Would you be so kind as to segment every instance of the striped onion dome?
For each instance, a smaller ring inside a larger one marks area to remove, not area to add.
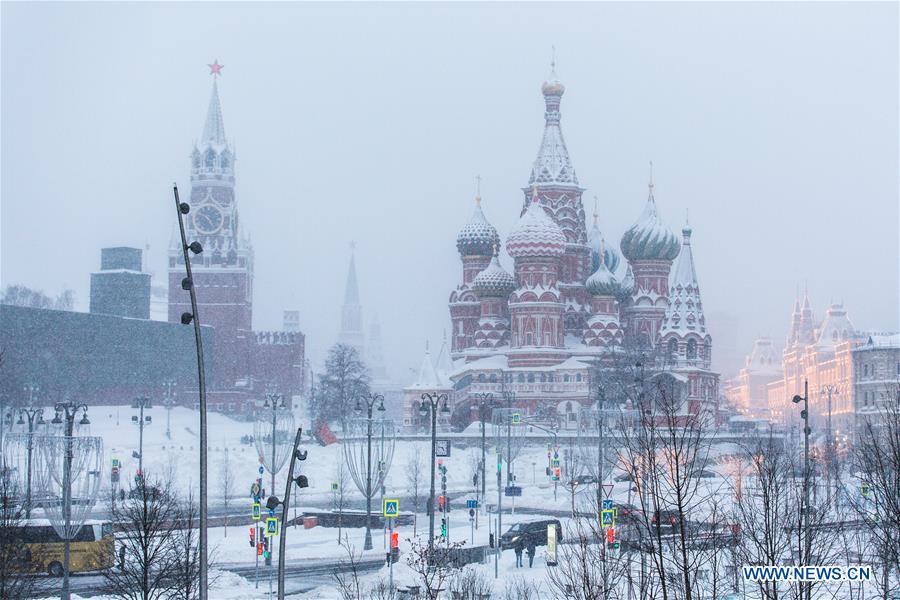
[[[642,260],[666,260],[670,261],[676,258],[679,252],[680,245],[676,236],[662,221],[658,214],[656,205],[651,186],[650,193],[644,210],[636,223],[623,234],[620,246],[622,253],[629,261]]]
[[[585,285],[588,292],[596,296],[615,296],[620,290],[618,282],[611,271],[609,270],[604,262],[599,261],[597,269],[587,280]]]
[[[539,202],[533,200],[517,225],[507,238],[507,252],[514,258],[533,256],[538,257],[559,257],[565,253],[566,245],[565,235],[555,221],[548,215]]]

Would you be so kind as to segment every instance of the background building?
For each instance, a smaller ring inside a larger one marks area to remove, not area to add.
[[[764,336],[755,341],[751,353],[746,359],[744,367],[739,371],[738,375],[725,383],[725,395],[735,408],[743,414],[750,417],[767,420],[771,418],[768,395],[768,385],[774,381],[783,380],[783,372],[781,366],[781,358],[773,346],[771,338]]]
[[[149,320],[151,303],[151,275],[142,271],[142,252],[140,248],[123,247],[101,248],[101,270],[91,274],[90,293],[90,312],[94,313]]]
[[[877,422],[879,414],[892,404],[895,410],[900,407],[900,353],[900,334],[893,334],[872,334],[861,344],[852,350],[854,402],[857,426],[870,419]]]

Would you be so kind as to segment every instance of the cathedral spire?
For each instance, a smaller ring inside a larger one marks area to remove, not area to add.
[[[528,185],[550,185],[579,186],[578,182],[563,136],[560,126],[560,102],[566,87],[557,79],[555,55],[554,50],[554,57],[551,63],[551,71],[547,81],[542,84],[541,88],[545,102],[545,127],[537,157],[534,162]]]
[[[217,86],[217,79],[221,65],[218,70],[213,71],[214,78],[211,95],[204,127],[201,139],[201,146],[209,145],[218,148],[223,147],[227,145],[225,134],[224,124]]]
[[[339,342],[355,348],[359,352],[360,356],[364,356],[364,336],[362,318],[362,308],[359,302],[359,294],[355,263],[355,242],[350,242],[351,254],[346,282],[344,302],[342,307],[341,326]]]
[[[359,296],[355,262],[355,242],[351,242],[351,254],[347,277],[345,289],[344,305],[359,305]]]

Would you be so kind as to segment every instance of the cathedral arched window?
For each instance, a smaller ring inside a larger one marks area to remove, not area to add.
[[[518,383],[524,383],[525,381],[525,377],[523,373],[519,373],[518,376]]]
[[[668,345],[668,352],[671,358],[674,358],[678,351],[678,345],[677,340],[673,338],[669,340]]]
[[[527,376],[528,383],[534,383],[534,373],[528,373],[528,378]]]
[[[697,344],[695,339],[689,339],[687,345],[687,359],[692,360],[697,358]]]
[[[214,168],[215,162],[215,155],[214,151],[210,149],[211,150],[207,150],[205,158],[205,167],[210,170]]]

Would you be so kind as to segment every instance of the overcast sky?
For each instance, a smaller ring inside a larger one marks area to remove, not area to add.
[[[663,219],[677,232],[689,208],[696,265],[711,329],[737,329],[730,344],[744,354],[758,333],[784,340],[797,284],[807,281],[813,306],[821,316],[830,300],[843,300],[859,329],[898,330],[898,4],[778,3],[480,4],[2,3],[2,280],[56,292],[70,286],[87,311],[90,271],[98,269],[101,246],[150,244],[149,264],[162,277],[173,220],[171,181],[189,189],[189,151],[201,131],[212,82],[206,65],[216,59],[225,66],[219,85],[227,134],[237,147],[237,195],[241,218],[255,245],[254,327],[280,328],[282,309],[299,309],[310,355],[317,362],[336,339],[351,239],[356,241],[361,294],[366,318],[379,313],[391,371],[405,381],[419,362],[426,337],[437,343],[448,324],[447,297],[461,276],[454,235],[471,215],[475,174],[481,174],[485,213],[504,239],[515,222],[544,124],[541,89],[555,44],[560,78],[568,88],[562,102],[562,127],[591,214],[594,194],[600,198],[601,230],[614,242],[637,217],[645,202],[649,160],[653,160],[657,202]]]

